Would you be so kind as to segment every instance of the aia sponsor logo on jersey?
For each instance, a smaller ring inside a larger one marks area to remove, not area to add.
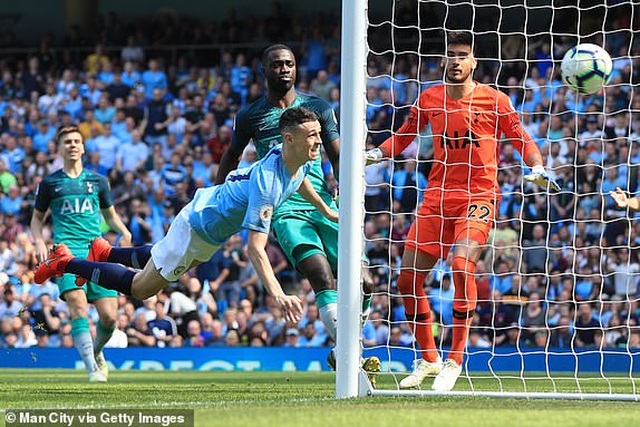
[[[60,215],[71,214],[94,213],[94,209],[90,199],[86,198],[72,198],[68,199],[63,199],[60,209]]]
[[[468,129],[466,133],[461,135],[462,134],[455,130],[452,134],[448,134],[440,135],[435,136],[437,141],[439,138],[439,143],[442,149],[465,149],[469,146],[476,148],[480,147],[477,137]]]

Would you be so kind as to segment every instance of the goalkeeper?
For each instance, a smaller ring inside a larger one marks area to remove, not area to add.
[[[559,186],[546,174],[539,149],[523,127],[507,95],[472,79],[472,74],[478,63],[473,53],[473,35],[467,31],[448,34],[447,52],[441,63],[445,76],[444,83],[426,89],[412,108],[406,121],[394,135],[382,143],[380,147],[366,152],[367,164],[378,162],[384,158],[397,156],[411,143],[422,129],[431,124],[434,140],[434,159],[423,201],[407,237],[397,286],[402,296],[406,314],[422,353],[411,374],[400,382],[400,388],[419,387],[427,375],[436,375],[431,389],[438,391],[450,391],[461,373],[464,349],[477,300],[475,277],[476,265],[486,243],[501,198],[497,181],[497,166],[499,159],[499,139],[504,132],[518,150],[532,172],[525,179],[549,190],[560,191]],[[454,287],[452,342],[448,357],[443,364],[436,347],[430,323],[430,306],[423,287],[425,278],[439,258],[446,258],[450,250],[454,250],[452,265]]]

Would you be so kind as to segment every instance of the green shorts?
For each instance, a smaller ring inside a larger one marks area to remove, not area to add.
[[[277,217],[272,224],[276,237],[286,256],[296,269],[299,264],[310,256],[317,254],[325,255],[335,276],[337,272],[338,246],[338,224],[330,221],[317,211],[304,211],[290,212]]]
[[[87,282],[82,287],[78,287],[75,282],[77,276],[72,274],[64,274],[64,275],[55,279],[55,281],[59,289],[61,297],[64,301],[64,296],[65,292],[77,289],[83,289],[86,293],[88,302],[92,302],[104,298],[117,298],[118,292],[114,290],[107,289],[92,282]],[[88,257],[88,243],[86,248],[70,248],[71,252],[77,257],[84,258]]]

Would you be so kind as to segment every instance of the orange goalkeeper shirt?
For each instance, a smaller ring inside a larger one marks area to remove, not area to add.
[[[385,141],[380,147],[392,157],[399,155],[430,122],[433,136],[434,162],[428,180],[428,186],[425,195],[436,189],[445,192],[447,197],[451,196],[499,198],[499,187],[497,181],[497,168],[499,161],[499,140],[502,134],[506,135],[525,160],[531,152],[539,152],[538,147],[523,127],[507,95],[486,85],[479,84],[464,98],[456,100],[446,95],[445,84],[439,84],[422,92],[417,103],[411,109],[407,120],[394,135]]]

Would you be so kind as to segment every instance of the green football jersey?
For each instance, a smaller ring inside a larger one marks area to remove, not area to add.
[[[69,177],[64,171],[60,170],[45,177],[38,187],[36,196],[35,207],[39,212],[45,212],[49,207],[53,223],[53,238],[55,243],[64,243],[73,248],[85,248],[92,239],[100,236],[101,209],[109,208],[113,202],[108,182],[104,176],[85,170],[76,178]]]
[[[263,96],[247,106],[238,113],[235,119],[232,144],[237,144],[244,148],[252,140],[259,158],[262,158],[272,147],[283,142],[279,129],[279,121],[281,114],[286,110],[274,106]],[[315,96],[300,93],[296,93],[296,98],[288,108],[304,107],[314,112],[318,115],[321,126],[321,137],[324,145],[339,138],[338,128],[335,114],[327,102]],[[328,206],[336,207],[328,190],[321,158],[319,158],[307,176],[316,191]],[[291,211],[301,211],[314,210],[316,209],[297,192],[281,205],[275,213],[275,217]]]

